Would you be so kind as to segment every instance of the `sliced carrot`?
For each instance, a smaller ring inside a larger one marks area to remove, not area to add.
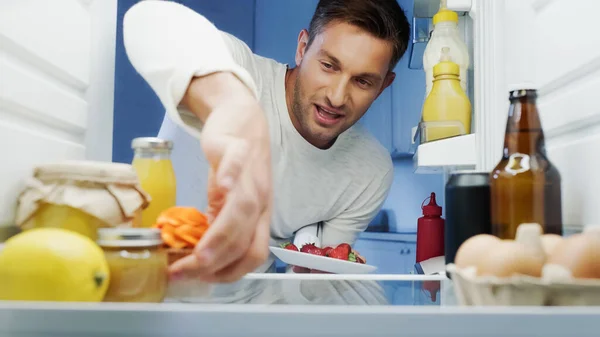
[[[206,230],[204,227],[196,227],[192,225],[188,224],[184,224],[177,228],[178,232],[185,233],[187,233],[195,237],[199,238],[203,235]]]
[[[174,234],[169,232],[162,232],[161,235],[164,242],[169,246],[173,248],[177,248],[179,249],[184,248],[188,245],[187,244],[186,242],[177,238],[176,238]]]
[[[159,228],[165,245],[174,248],[193,248],[200,240],[209,226],[206,216],[195,208],[191,207],[183,207],[179,206],[167,209],[160,214],[154,227]]]
[[[195,237],[187,233],[178,233],[177,236],[182,240],[188,243],[193,247],[199,242],[200,238]]]

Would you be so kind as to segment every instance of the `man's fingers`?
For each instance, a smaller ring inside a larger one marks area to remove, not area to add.
[[[207,189],[208,203],[206,211],[207,219],[208,223],[212,224],[217,215],[220,211],[224,204],[226,193],[227,192],[221,189],[217,186],[215,175],[217,175],[212,168],[210,167],[208,177],[208,184]]]
[[[213,273],[225,267],[238,259],[246,252],[253,236],[255,228],[252,224],[256,224],[258,220],[260,211],[261,204],[257,199],[255,190],[250,179],[245,178],[240,180],[228,195],[223,207],[201,240],[195,248],[195,253],[201,261],[206,263],[204,272]]]
[[[168,271],[171,278],[175,279],[186,278],[195,278],[200,275],[201,267],[202,266],[200,262],[194,254],[191,254],[187,256],[180,259],[175,262],[170,266]]]
[[[245,255],[243,255],[241,259],[227,267],[217,272],[214,279],[219,282],[229,283],[237,281],[248,273],[252,272],[266,261],[269,255],[270,222],[271,220],[269,211],[265,210],[261,215],[259,221],[252,243]]]

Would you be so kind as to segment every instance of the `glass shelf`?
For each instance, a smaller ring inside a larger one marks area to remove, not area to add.
[[[433,275],[384,275],[378,274],[356,275],[272,273],[270,274],[250,274],[240,281],[232,284],[210,286],[194,280],[184,280],[177,284],[173,284],[165,302],[170,303],[234,304],[289,305],[340,305],[363,306],[419,306],[424,305],[439,306],[443,303],[442,286],[446,286],[449,281],[445,276]]]

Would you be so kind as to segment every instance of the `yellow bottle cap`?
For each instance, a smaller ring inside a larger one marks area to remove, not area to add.
[[[457,23],[458,21],[458,14],[455,12],[447,9],[446,2],[446,0],[442,0],[441,3],[439,11],[434,15],[433,20],[433,24],[435,25],[440,22],[453,22]]]
[[[451,75],[460,76],[460,69],[459,65],[453,62],[452,61],[449,53],[450,51],[449,47],[443,47],[440,59],[440,62],[433,66],[433,73],[434,77],[442,75]]]

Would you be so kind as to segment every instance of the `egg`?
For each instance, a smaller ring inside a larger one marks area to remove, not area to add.
[[[477,275],[483,276],[510,277],[516,275],[527,275],[535,277],[541,276],[542,269],[544,265],[544,255],[540,255],[536,250],[519,242],[510,240],[503,240],[500,244],[496,244],[493,249],[483,255],[477,269]]]
[[[557,245],[561,243],[564,239],[560,236],[555,234],[544,234],[541,238],[543,248],[546,255],[549,256],[553,253]]]
[[[559,244],[555,248],[547,261],[547,268],[544,269],[544,278],[564,278],[564,274],[568,272],[573,278],[596,279],[600,279],[600,236],[593,232],[585,232],[587,233],[577,234],[565,239]],[[563,275],[557,275],[560,271]]]
[[[478,266],[482,255],[486,252],[494,249],[495,245],[501,243],[501,240],[494,236],[486,234],[480,234],[470,238],[463,242],[456,253],[455,264],[460,268],[464,268]]]
[[[541,225],[536,223],[522,223],[517,229],[515,241],[520,243],[531,249],[538,257],[544,260],[546,259],[546,253],[543,246],[542,239],[543,229]]]

